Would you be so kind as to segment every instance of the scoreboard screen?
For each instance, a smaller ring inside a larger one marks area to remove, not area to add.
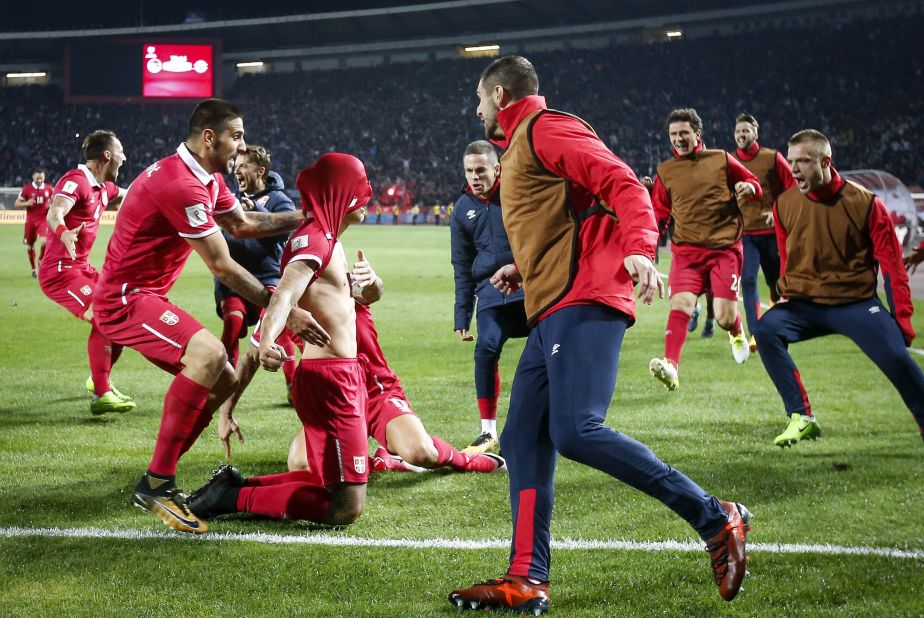
[[[220,42],[213,40],[162,40],[134,38],[113,40],[87,39],[68,43],[64,51],[65,99],[68,103],[117,102],[184,101],[220,96],[219,79]]]

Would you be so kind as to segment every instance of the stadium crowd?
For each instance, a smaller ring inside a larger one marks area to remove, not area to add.
[[[761,143],[780,149],[794,131],[811,126],[831,136],[842,168],[878,168],[891,172],[910,186],[924,185],[924,142],[916,138],[924,132],[924,52],[917,41],[921,18],[904,17],[799,31],[761,30],[750,33],[653,44],[623,45],[600,49],[530,53],[530,57],[546,77],[541,87],[551,106],[574,112],[596,127],[602,139],[640,175],[647,175],[670,154],[663,124],[667,112],[676,107],[695,107],[702,116],[707,146],[733,149],[734,116],[741,112],[753,113],[761,121]],[[483,133],[473,113],[475,97],[472,79],[483,59],[386,64],[382,66],[240,77],[223,95],[241,106],[247,117],[247,139],[272,150],[276,169],[290,185],[297,171],[326,151],[352,152],[365,163],[379,198],[386,187],[397,187],[407,200],[428,205],[453,201],[463,183],[458,152]],[[185,105],[65,104],[59,87],[0,88],[0,111],[7,127],[0,139],[0,186],[22,186],[34,165],[46,167],[53,181],[77,162],[81,138],[97,127],[111,128],[121,136],[128,158],[122,178],[131,179],[150,163],[175,150],[174,136],[182,133],[189,111]],[[810,40],[813,51],[810,62],[797,42]]]

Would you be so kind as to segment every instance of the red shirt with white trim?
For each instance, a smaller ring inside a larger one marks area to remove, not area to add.
[[[31,221],[38,220],[43,220],[46,218],[54,187],[48,183],[44,183],[38,186],[31,182],[23,187],[19,195],[19,199],[24,200],[34,199],[34,205],[26,207],[27,220]]]
[[[69,230],[76,228],[81,224],[85,224],[83,229],[78,233],[75,251],[77,256],[72,260],[65,246],[57,236],[52,235],[48,238],[42,264],[43,269],[54,266],[56,270],[67,267],[82,268],[88,264],[88,257],[97,236],[101,215],[110,201],[119,195],[120,188],[109,180],[100,184],[88,168],[82,164],[75,169],[64,174],[55,185],[52,200],[61,197],[74,204],[64,218],[64,226]]]
[[[180,144],[176,153],[151,165],[134,180],[123,200],[103,266],[102,276],[93,301],[96,307],[113,307],[124,304],[123,293],[130,291],[143,291],[165,297],[178,278],[192,249],[187,239],[205,237],[220,231],[212,215],[227,213],[239,207],[238,201],[227,187],[221,174],[209,174],[191,154],[185,144]]]

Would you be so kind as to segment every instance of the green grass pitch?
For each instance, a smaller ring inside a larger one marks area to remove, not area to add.
[[[924,448],[901,398],[874,367],[848,340],[831,336],[792,348],[825,434],[821,440],[780,451],[771,441],[786,423],[781,404],[757,356],[741,367],[734,364],[723,332],[710,341],[693,334],[686,345],[679,392],[669,393],[647,374],[648,360],[660,355],[668,302],[643,307],[621,350],[619,384],[608,414],[608,424],[638,439],[717,496],[744,502],[755,515],[751,542],[765,549],[754,551],[744,592],[730,605],[718,597],[705,552],[567,549],[553,551],[552,614],[559,616],[868,616],[921,616],[924,611]],[[501,574],[507,549],[435,549],[279,544],[170,535],[152,538],[53,538],[8,533],[12,528],[83,528],[151,533],[167,530],[154,517],[129,506],[130,489],[149,461],[170,377],[128,350],[112,372],[115,384],[138,401],[138,410],[125,416],[91,417],[83,384],[88,374],[85,346],[88,327],[45,298],[29,274],[19,226],[0,227],[0,615],[117,616],[454,616],[445,596],[452,589]],[[453,289],[447,227],[369,226],[351,229],[344,238],[349,256],[361,247],[386,282],[386,295],[374,309],[383,347],[427,429],[460,446],[479,433],[472,378],[472,344],[461,344],[452,333]],[[334,536],[350,539],[507,539],[510,532],[506,479],[499,475],[383,473],[371,477],[365,515],[351,527],[330,531],[299,523],[232,518],[210,524],[215,533],[267,533],[291,537]],[[553,534],[556,539],[655,541],[695,541],[692,529],[660,504],[598,472],[560,460]],[[247,443],[234,446],[232,461],[248,475],[281,471],[298,421],[286,404],[282,376],[260,372],[237,412]],[[194,254],[170,297],[218,333],[210,275]],[[180,463],[178,484],[194,490],[224,458],[212,427]],[[915,551],[917,558],[774,552],[769,543],[894,548]],[[524,341],[509,341],[502,360],[502,423],[511,379]],[[103,228],[91,260],[100,267],[110,228]],[[920,302],[914,326],[924,332]]]

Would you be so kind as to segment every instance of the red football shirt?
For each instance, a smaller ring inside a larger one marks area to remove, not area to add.
[[[239,207],[238,201],[229,190],[220,174],[209,174],[196,160],[185,145],[181,144],[175,154],[160,160],[150,166],[133,181],[123,201],[107,251],[100,282],[93,300],[96,307],[115,306],[124,303],[123,293],[134,290],[144,291],[165,297],[178,278],[192,249],[186,239],[205,237],[220,231],[212,215],[230,212]]]
[[[386,392],[396,385],[400,386],[398,377],[388,365],[378,341],[378,337],[370,307],[358,302],[355,304],[356,314],[356,326],[357,354],[365,357],[366,382],[369,399]]]
[[[100,218],[109,201],[117,197],[121,189],[109,180],[100,184],[86,166],[81,164],[77,168],[66,173],[58,181],[54,188],[53,198],[61,197],[74,204],[64,218],[64,225],[69,231],[84,223],[84,227],[77,236],[76,257],[72,260],[65,246],[58,237],[51,235],[48,239],[42,263],[46,267],[51,264],[67,265],[78,268],[88,265],[88,257],[97,236]]]
[[[31,182],[23,187],[18,198],[24,200],[35,199],[34,206],[26,207],[27,219],[31,221],[36,220],[43,220],[46,218],[54,188],[48,182],[38,186]]]

